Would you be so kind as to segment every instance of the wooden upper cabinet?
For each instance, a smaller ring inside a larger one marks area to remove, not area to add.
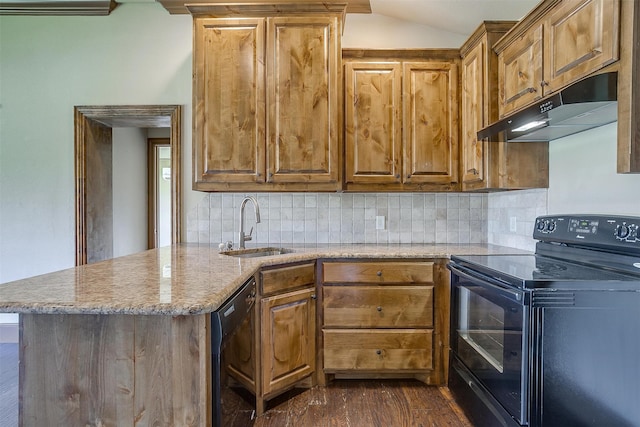
[[[393,51],[361,50],[343,50],[345,81],[345,180],[347,190],[364,191],[429,191],[456,189],[458,174],[458,73],[459,55],[457,51],[449,50],[428,51],[415,49]]]
[[[346,62],[345,67],[345,117],[346,171],[345,182],[350,183],[400,183],[401,165],[402,124],[400,116],[402,95],[401,90],[401,82],[402,70],[399,62]]]
[[[528,31],[507,47],[499,56],[499,82],[500,116],[502,117],[510,112],[521,108],[527,105],[543,96],[541,84],[543,80],[543,28],[541,23]]]
[[[458,112],[458,73],[457,64],[450,62],[404,62],[403,80],[404,171],[403,182],[419,184],[424,183],[448,184],[457,182],[458,158]]]
[[[340,38],[344,5],[290,5],[277,13],[267,5],[248,3],[228,8],[223,5],[196,4],[188,6],[194,15],[194,71],[193,102],[194,108],[193,189],[203,191],[334,191],[341,188],[341,119],[338,112],[340,92]]]
[[[339,144],[338,87],[340,42],[338,18],[334,17],[304,17],[268,18],[267,34],[268,58],[267,62],[269,111],[268,174],[267,181],[275,183],[291,183],[302,182],[339,184]]]
[[[484,141],[477,140],[477,132],[487,125],[486,113],[487,95],[484,90],[487,70],[485,64],[485,59],[487,51],[487,42],[483,39],[464,57],[462,62],[461,125],[461,144],[462,184],[485,180],[485,164]]]
[[[542,2],[501,40],[493,47],[499,55],[500,101],[500,117],[504,116],[512,111],[520,109],[534,101],[562,89],[568,85],[618,60],[620,39],[620,0],[548,0]]]
[[[210,184],[265,182],[265,124],[264,41],[265,23],[263,19],[220,19],[198,18],[194,20],[194,65],[193,98],[194,108],[193,187],[197,190],[206,190]]]
[[[617,60],[619,53],[619,15],[620,9],[619,0],[574,0],[561,2],[557,8],[553,10],[545,20],[545,35],[544,40],[546,53],[544,75],[545,92],[555,92],[570,82],[577,80],[602,67]]]
[[[508,143],[500,141],[477,140],[477,131],[498,120],[498,100],[496,96],[498,84],[498,58],[490,47],[506,33],[515,23],[511,21],[485,21],[461,47],[462,64],[461,69],[462,86],[461,101],[461,146],[460,150],[461,168],[461,185],[463,191],[485,190],[499,190],[533,188],[544,188],[548,186],[548,143]]]

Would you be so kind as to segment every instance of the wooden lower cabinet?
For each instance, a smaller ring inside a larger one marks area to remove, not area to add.
[[[316,307],[315,262],[272,267],[261,270],[260,275],[256,307],[252,314],[243,324],[229,342],[223,354],[228,375],[256,395],[256,411],[259,416],[265,411],[266,401],[293,387],[309,387],[315,384],[316,356]]]
[[[325,261],[320,266],[321,278],[322,369],[326,377],[320,377],[320,381],[327,381],[334,377],[344,378],[383,377],[396,378],[415,377],[429,384],[442,384],[446,382],[449,327],[449,282],[444,259],[410,260]]]

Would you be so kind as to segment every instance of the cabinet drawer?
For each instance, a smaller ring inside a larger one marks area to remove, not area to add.
[[[324,341],[324,371],[346,371],[428,370],[433,368],[432,345],[432,339],[433,331],[429,329],[384,331],[376,330],[365,331],[361,330],[327,330],[323,331]]]
[[[306,285],[315,285],[315,263],[308,263],[310,264],[297,265],[261,271],[260,275],[261,277],[262,295],[267,295],[276,292],[280,292],[305,286]]]
[[[323,264],[323,274],[325,283],[428,283],[433,282],[433,262],[328,262]]]
[[[433,324],[433,286],[324,286],[323,292],[324,326],[335,327],[366,328],[372,327],[403,328],[419,327],[430,328]]]

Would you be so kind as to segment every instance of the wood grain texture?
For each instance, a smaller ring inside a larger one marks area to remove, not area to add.
[[[384,283],[388,284],[395,283],[403,284],[416,283],[429,283],[433,281],[433,262],[387,261],[374,262],[326,262],[322,264],[323,278],[323,283],[373,283],[380,284]]]
[[[544,67],[545,95],[552,93],[604,66],[617,60],[619,56],[620,26],[620,0],[565,0],[552,10],[545,19],[544,26],[545,31],[544,42]]]
[[[369,328],[392,328],[396,327],[407,328],[433,328],[433,286],[323,286],[324,327]]]
[[[84,218],[84,263],[92,263],[113,258],[113,201],[112,178],[112,129],[96,121],[80,117],[81,134],[84,145],[77,161],[85,163],[82,167],[84,184]]]
[[[635,1],[623,0],[621,4],[621,27],[620,60],[616,69],[618,73],[618,114],[617,133],[618,137],[617,160],[617,173],[640,173],[640,86],[636,80],[640,72],[640,6]]]
[[[316,290],[312,288],[292,292],[263,299],[261,303],[261,314],[262,344],[261,348],[262,368],[262,394],[266,397],[273,393],[281,392],[287,388],[312,374],[315,369],[315,299],[311,299]]]
[[[315,286],[315,263],[308,263],[300,265],[295,265],[287,267],[279,267],[272,269],[264,269],[260,272],[262,291],[261,295],[266,296],[276,292],[283,292],[306,286]]]
[[[107,223],[112,220],[111,181],[112,166],[111,161],[112,127],[170,127],[171,165],[172,172],[171,187],[171,227],[172,243],[179,243],[181,239],[182,222],[181,217],[182,162],[181,149],[182,127],[182,109],[180,105],[112,105],[108,106],[74,106],[74,140],[76,192],[75,196],[76,210],[76,265],[83,265],[96,260],[108,259],[112,257],[112,231],[107,230],[113,226]]]
[[[21,358],[24,362],[21,370],[20,425],[28,426],[49,425],[86,425],[90,426],[111,425],[167,425],[206,426],[211,418],[210,367],[210,352],[208,344],[208,320],[206,315],[194,316],[68,315],[29,315],[21,315]]]
[[[402,81],[402,71],[400,62],[345,62],[345,183],[401,183],[402,141],[401,103],[402,97],[401,85]]]
[[[499,83],[500,117],[503,117],[512,111],[517,110],[542,97],[543,65],[543,24],[540,23],[504,49],[499,55]]]
[[[415,371],[433,369],[432,329],[399,329],[395,330],[375,329],[323,329],[324,347],[324,372],[348,371],[352,372],[363,371],[391,371],[396,372],[406,370]]]
[[[455,62],[404,62],[403,67],[403,96],[404,150],[403,183],[428,183],[447,184],[456,183],[458,178],[458,66]]]
[[[461,156],[462,190],[467,191],[478,191],[535,188],[544,188],[548,186],[548,145],[544,143],[536,144],[526,144],[522,143],[515,145],[501,141],[477,141],[477,131],[498,120],[498,99],[495,95],[498,91],[498,57],[490,47],[504,34],[504,32],[512,23],[505,25],[481,26],[471,38],[474,43],[465,43],[465,52],[462,60],[461,127]]]
[[[488,48],[486,39],[482,39],[464,58],[462,64],[461,119],[461,164],[463,185],[485,180],[485,152],[484,141],[478,140],[477,135],[478,130],[489,124],[486,110],[487,96],[484,85],[487,80],[488,64],[486,64],[486,53]]]
[[[213,1],[209,0],[206,4],[198,4],[199,8],[192,4],[185,6],[191,2],[185,0],[157,0],[171,14],[185,14],[197,11],[204,13],[214,13],[218,10],[227,11],[226,13],[231,13],[222,7],[211,7],[218,3],[228,4],[228,0],[219,0]],[[346,4],[346,13],[371,13],[370,0],[341,0],[329,2],[325,0],[321,3],[342,10],[344,9],[344,4]],[[317,0],[303,0],[305,1],[296,0],[295,2],[291,2],[293,10],[303,10],[308,11],[311,6],[318,3]],[[251,2],[256,9],[262,3],[266,4],[283,3],[282,1],[278,2],[271,0],[255,0]],[[250,6],[245,6],[245,10]],[[323,8],[327,11],[327,6]],[[305,6],[306,2],[310,5]],[[332,2],[336,5],[331,5]]]
[[[194,20],[194,90],[193,94],[194,112],[194,188],[206,189],[206,182],[231,182],[265,182],[265,158],[266,140],[264,46],[265,21],[261,18],[247,19],[220,19],[198,18]]]
[[[306,17],[267,18],[267,49],[270,56],[267,65],[267,85],[269,104],[268,114],[269,130],[267,158],[268,183],[305,182],[336,183],[336,188],[340,186],[338,107],[340,37],[338,31],[339,18],[335,16],[311,16]]]

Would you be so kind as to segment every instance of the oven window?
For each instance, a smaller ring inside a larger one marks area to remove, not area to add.
[[[504,373],[504,349],[505,319],[504,309],[478,294],[471,291],[467,288],[460,287],[460,307],[458,323],[459,327],[458,338],[465,341],[467,345],[474,349],[477,355],[481,357],[500,373]]]

